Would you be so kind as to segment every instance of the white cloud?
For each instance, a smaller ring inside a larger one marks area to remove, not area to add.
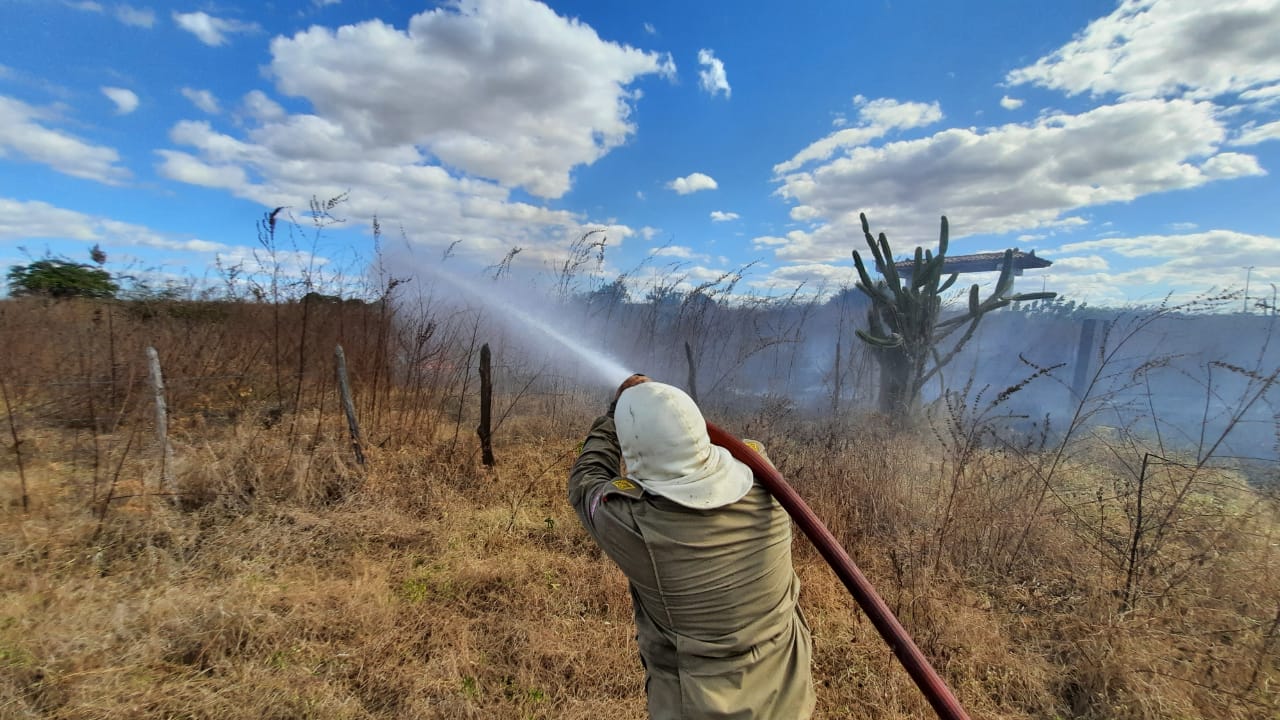
[[[1109,269],[1109,264],[1106,259],[1098,255],[1067,257],[1055,259],[1050,271],[1054,273],[1069,272],[1101,272]]]
[[[807,205],[797,205],[791,209],[789,214],[792,219],[801,222],[806,222],[818,218],[820,214],[817,209]]]
[[[667,183],[666,187],[673,190],[678,194],[685,195],[704,190],[713,190],[718,188],[718,183],[711,177],[705,174],[699,172],[695,172],[687,176],[677,178]]]
[[[220,106],[215,96],[209,90],[184,87],[179,90],[183,96],[191,102],[199,109],[208,114],[216,114],[220,112]]]
[[[713,222],[724,222],[736,220],[740,218],[739,213],[718,211],[711,211],[710,217]]]
[[[161,174],[168,178],[189,184],[206,187],[219,188],[236,191],[249,186],[249,179],[244,169],[238,165],[228,164],[214,165],[206,163],[187,153],[168,150],[157,150],[163,161],[158,167]]]
[[[777,285],[793,288],[803,284],[814,290],[821,288],[842,287],[852,282],[855,271],[851,265],[835,265],[823,263],[802,263],[789,265],[775,269],[764,280],[753,282],[754,286]]]
[[[113,9],[113,13],[117,20],[126,25],[151,29],[155,22],[155,13],[149,8],[136,8],[126,4],[118,4]],[[78,1],[64,0],[64,5],[83,11],[99,13],[104,13],[106,9],[103,4],[92,0],[82,0]]]
[[[548,6],[528,0],[470,0],[421,13],[411,18],[405,31],[375,19],[335,30],[314,26],[289,38],[272,40],[270,69],[281,92],[307,98],[319,115],[339,124],[349,136],[365,146],[416,144],[444,163],[472,175],[493,179],[507,186],[521,186],[536,196],[556,198],[570,188],[573,167],[592,163],[627,140],[634,131],[629,114],[639,92],[628,87],[641,76],[664,72],[665,56],[603,41],[589,25],[556,15]]]
[[[1212,230],[1197,233],[1110,238],[1071,243],[1060,248],[1057,253],[1081,253],[1083,257],[1063,257],[1047,270],[1053,277],[1052,285],[1064,284],[1073,297],[1117,301],[1149,300],[1171,291],[1181,298],[1215,288],[1239,287],[1243,285],[1244,267],[1253,266],[1250,277],[1257,285],[1280,281],[1280,238],[1225,230]],[[1089,272],[1104,264],[1108,267],[1123,263],[1128,268],[1110,272]],[[1068,272],[1064,283],[1057,273],[1060,269]],[[1107,261],[1102,255],[1113,255],[1117,262]]]
[[[1239,98],[1242,102],[1246,102],[1256,106],[1260,109],[1266,109],[1273,105],[1280,103],[1280,83],[1271,85],[1250,90],[1240,93]]]
[[[643,23],[643,28],[646,33],[650,35],[656,35],[657,33],[656,27],[650,22]]]
[[[1034,84],[1074,95],[1085,92],[1095,95],[1115,93],[1128,98],[1185,97],[1205,99],[1280,82],[1280,0],[1226,0],[1209,4],[1198,0],[1123,0],[1111,15],[1095,20],[1070,42],[1029,66],[1012,71],[1006,79],[1011,85]]]
[[[862,146],[885,135],[894,129],[907,129],[929,125],[939,121],[944,117],[938,103],[902,102],[888,98],[869,100],[859,94],[854,99],[855,106],[859,107],[859,122],[857,126],[841,129],[809,145],[788,161],[775,165],[774,172],[780,174],[793,171],[812,161],[826,160],[838,151]]]
[[[251,117],[261,122],[273,121],[283,119],[286,115],[285,109],[260,90],[253,90],[245,95],[242,102],[243,110]]]
[[[1000,104],[1005,110],[1015,110],[1021,107],[1024,103],[1024,101],[1020,99],[1010,97],[1006,95],[1001,97]]]
[[[1227,179],[1237,177],[1266,174],[1254,156],[1245,154],[1230,152],[1223,152],[1215,155],[1203,163],[1201,167],[1206,177],[1217,179]]]
[[[186,236],[160,233],[147,227],[58,207],[42,201],[24,201],[0,197],[0,240],[66,239],[107,244],[113,247],[124,246],[141,246],[173,251],[207,253],[229,250],[229,246]]]
[[[818,167],[783,177],[779,195],[800,205],[811,207],[830,222],[780,251],[780,257],[823,262],[848,255],[850,236],[860,237],[858,213],[865,210],[874,225],[902,242],[915,243],[937,235],[937,216],[948,214],[954,238],[969,234],[1021,231],[1085,222],[1066,214],[1078,208],[1130,200],[1152,193],[1197,187],[1217,179],[1261,173],[1253,156],[1218,152],[1228,133],[1212,104],[1185,100],[1145,100],[1100,107],[1077,115],[1052,114],[1027,123],[984,129],[948,129],[926,138],[889,143],[881,147],[860,146]]]
[[[61,173],[113,185],[120,184],[131,175],[121,164],[118,152],[111,148],[92,144],[70,134],[48,127],[44,124],[53,119],[53,113],[31,106],[10,97],[0,96],[0,158],[13,151],[34,162],[44,164]]]
[[[639,234],[644,240],[649,241],[653,239],[660,231],[660,229],[649,226],[645,226],[640,229]]]
[[[122,4],[115,7],[114,12],[117,19],[121,22],[127,25],[149,29],[154,26],[156,19],[154,11],[149,8],[138,8],[128,5]]]
[[[710,257],[705,254],[696,252],[691,247],[676,245],[667,245],[653,250],[651,254],[656,257],[673,257],[683,259],[709,261]]]
[[[318,7],[323,7],[340,4],[342,0],[313,0],[313,4]]]
[[[139,98],[133,91],[123,88],[105,86],[100,88],[101,92],[116,105],[116,113],[122,115],[132,113],[139,106]]]
[[[1215,268],[1231,269],[1246,265],[1266,264],[1280,268],[1280,238],[1225,230],[1213,230],[1204,232],[1172,235],[1148,235],[1110,238],[1069,243],[1058,248],[1057,253],[1073,253],[1106,251],[1127,258],[1163,258],[1176,261],[1189,268],[1197,268],[1197,272]]]
[[[1237,146],[1245,146],[1254,145],[1269,140],[1280,139],[1280,121],[1274,121],[1260,125],[1251,122],[1242,127],[1239,134],[1231,144]]]
[[[511,200],[510,190],[490,181],[451,174],[446,168],[428,164],[429,157],[412,144],[367,148],[348,135],[340,124],[314,115],[294,115],[247,129],[242,139],[215,131],[206,121],[183,121],[171,129],[170,140],[185,149],[158,150],[157,172],[172,180],[222,189],[266,207],[284,206],[305,207],[312,196],[327,198],[350,192],[349,199],[342,207],[341,215],[354,223],[370,221],[376,214],[384,228],[403,229],[409,248],[429,248],[434,260],[442,249],[459,240],[454,256],[485,264],[496,263],[513,245],[524,248],[516,262],[540,266],[563,258],[565,247],[584,232],[601,226],[576,214]],[[625,226],[607,225],[611,249],[634,233]],[[408,273],[416,262],[403,243],[391,248]]]
[[[714,97],[718,93],[723,93],[726,98],[730,98],[731,92],[723,62],[714,56],[714,52],[709,49],[700,49],[698,53],[698,61],[702,68],[699,72],[700,87]]]
[[[228,42],[227,35],[231,34],[255,32],[261,29],[257,23],[215,17],[203,12],[181,13],[174,11],[172,16],[176,24],[181,28],[193,34],[203,43],[210,46],[221,46]]]

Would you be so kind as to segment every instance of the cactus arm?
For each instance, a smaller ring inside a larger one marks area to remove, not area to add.
[[[874,300],[876,296],[873,290],[875,285],[871,279],[863,261],[856,249],[852,254],[857,272],[858,272],[860,281],[857,287]]]
[[[884,275],[891,289],[897,294],[901,292],[902,288],[901,280],[893,263],[891,251],[886,235],[882,232],[879,236],[880,254],[884,259],[882,264],[884,269]]]

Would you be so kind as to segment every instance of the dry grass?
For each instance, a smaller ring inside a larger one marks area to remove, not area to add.
[[[437,392],[456,399],[459,390],[424,384],[419,397],[398,389],[367,415],[368,466],[354,466],[331,390],[317,367],[298,416],[274,413],[275,398],[188,398],[174,404],[179,504],[154,494],[160,472],[146,404],[135,390],[99,400],[92,429],[65,422],[32,390],[17,401],[30,509],[23,513],[13,447],[0,456],[0,718],[642,718],[645,704],[625,581],[582,532],[564,500],[564,479],[581,432],[598,406],[573,393],[522,397],[497,436],[498,468],[479,467],[471,411],[424,420]],[[1171,511],[1158,545],[1149,540],[1131,602],[1125,603],[1127,535],[1133,512],[1112,447],[1082,442],[1053,480],[1054,499],[1038,504],[1037,454],[941,451],[930,432],[885,438],[873,421],[841,428],[834,442],[824,428],[768,421],[764,414],[723,423],[765,441],[775,462],[832,528],[976,718],[1275,718],[1280,711],[1280,644],[1275,621],[1280,593],[1280,523],[1275,504],[1224,471],[1195,476],[1188,497],[1177,499],[1186,471],[1170,467],[1150,476],[1147,512]],[[914,718],[931,716],[928,706],[842,587],[802,538],[796,538],[796,566],[804,584],[802,602],[815,633],[820,718]],[[234,333],[215,343],[223,364],[248,366],[254,343]],[[70,344],[85,326],[83,311],[58,307],[69,319],[50,334]],[[245,377],[249,385],[274,382],[267,363]],[[178,330],[167,325],[156,342],[177,342]],[[41,382],[52,382],[58,368],[40,363]]]

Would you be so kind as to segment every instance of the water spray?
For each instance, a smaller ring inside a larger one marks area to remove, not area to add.
[[[605,353],[588,347],[579,340],[570,338],[543,319],[539,318],[510,302],[505,301],[489,293],[483,293],[473,284],[435,268],[428,268],[430,276],[442,281],[495,310],[501,318],[509,319],[507,324],[513,331],[527,335],[534,331],[555,342],[557,346],[585,363],[603,384],[615,386],[631,374],[623,365]]]
[[[774,496],[813,544],[893,651],[942,720],[970,720],[962,706],[861,571],[823,523],[778,471],[736,437],[708,421],[707,429],[712,443],[725,448],[738,460],[748,466],[762,485]],[[488,305],[498,305],[497,309],[519,322],[522,328],[536,330],[587,364],[602,382],[616,384],[633,374],[611,357],[563,334],[546,322],[511,304],[485,294],[461,280],[436,270],[430,273]]]

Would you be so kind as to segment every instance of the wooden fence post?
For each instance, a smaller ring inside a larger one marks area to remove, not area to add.
[[[482,462],[487,467],[493,467],[495,463],[491,441],[491,417],[492,395],[491,368],[491,356],[489,344],[485,343],[481,346],[479,371],[480,385],[480,417],[477,433],[480,441],[482,453]]]
[[[698,395],[696,385],[696,365],[693,351],[689,342],[685,340],[684,347],[688,369],[687,383],[689,388],[689,395],[696,405],[698,401]]]
[[[168,428],[167,405],[161,367],[157,351],[153,346],[147,346],[146,353],[149,361],[150,377],[155,402],[156,424],[156,434],[162,448],[161,489],[166,493],[175,494],[176,490],[173,474],[173,451],[168,435]]]
[[[365,462],[357,419],[350,389],[344,350],[340,344],[335,348],[336,370],[341,400],[346,418],[353,450],[358,464],[363,466]]]
[[[24,514],[29,513],[29,498],[24,465],[21,450],[21,442],[17,430],[16,422],[11,401],[8,394],[7,385],[0,376],[0,392],[2,392],[13,443],[13,448],[16,460],[20,483],[21,499]]]
[[[1087,319],[1083,322],[1076,355],[1072,386],[1073,398],[1078,402],[1083,398],[1086,388],[1091,359],[1094,347],[1094,340],[1098,321],[1094,319]]]

